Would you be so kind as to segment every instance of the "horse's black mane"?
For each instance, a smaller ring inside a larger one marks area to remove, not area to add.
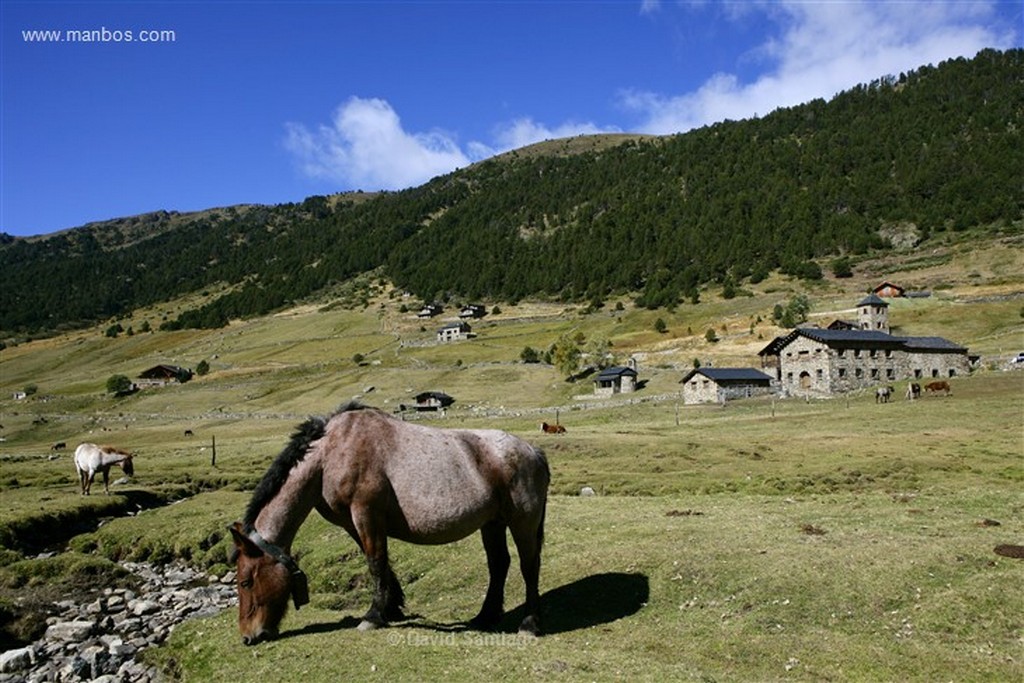
[[[367,407],[354,400],[343,405],[329,417],[312,416],[298,426],[284,450],[277,456],[258,484],[247,507],[243,523],[247,526],[253,525],[262,509],[274,498],[286,481],[292,468],[304,458],[313,442],[323,437],[328,422],[333,416],[346,411],[361,410]]]

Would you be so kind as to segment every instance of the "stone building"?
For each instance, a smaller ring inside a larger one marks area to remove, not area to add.
[[[727,400],[746,398],[772,392],[771,377],[753,368],[698,368],[691,371],[681,379],[683,400],[684,404],[715,403],[723,403]]]
[[[850,391],[908,379],[946,378],[969,374],[970,366],[967,349],[941,337],[912,337],[894,336],[889,333],[888,305],[873,293],[858,305],[858,329],[797,328],[786,335],[776,338],[759,352],[762,359],[762,369],[772,376],[783,396],[821,396]]]
[[[594,394],[598,396],[606,397],[621,393],[631,393],[637,390],[638,386],[637,380],[638,376],[635,359],[630,359],[628,367],[614,366],[601,370],[594,382],[595,386]]]
[[[471,326],[467,323],[459,321],[447,324],[437,331],[437,342],[444,343],[471,338],[473,336]]]

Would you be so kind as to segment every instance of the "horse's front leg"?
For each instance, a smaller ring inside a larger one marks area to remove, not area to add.
[[[357,532],[357,540],[365,555],[373,584],[374,595],[369,609],[359,626],[358,630],[370,630],[384,626],[389,622],[403,619],[404,594],[398,581],[389,564],[387,538],[378,526],[367,520],[361,520],[353,519]]]
[[[103,469],[102,471],[105,495],[109,495],[109,469]]]

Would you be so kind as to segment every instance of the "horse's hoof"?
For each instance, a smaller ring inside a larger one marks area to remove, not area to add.
[[[525,635],[540,636],[540,631],[536,618],[532,616],[528,616],[523,621],[520,626],[518,631],[519,635]]]
[[[368,631],[375,630],[382,627],[383,625],[375,622],[363,619],[360,623],[357,628],[357,630],[362,631]]]

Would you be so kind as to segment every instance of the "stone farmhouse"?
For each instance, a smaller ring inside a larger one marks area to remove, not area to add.
[[[762,367],[776,382],[781,395],[806,397],[821,396],[861,389],[902,380],[944,378],[969,374],[970,362],[967,349],[941,337],[907,337],[891,335],[888,320],[888,304],[873,293],[858,304],[858,329],[850,329],[848,324],[829,329],[811,328],[798,328],[774,340],[761,350]]]
[[[682,395],[684,404],[689,405],[703,403],[723,403],[727,400],[749,397],[772,393],[771,376],[752,368],[709,368],[696,368],[684,376],[680,383],[683,385]]]
[[[636,391],[638,387],[638,376],[636,360],[631,358],[627,367],[615,366],[606,368],[600,371],[594,381],[595,386],[594,395],[601,397],[607,397],[622,393],[631,393]]]
[[[437,331],[437,342],[444,343],[467,339],[473,337],[471,326],[465,322],[460,321],[447,324]]]

